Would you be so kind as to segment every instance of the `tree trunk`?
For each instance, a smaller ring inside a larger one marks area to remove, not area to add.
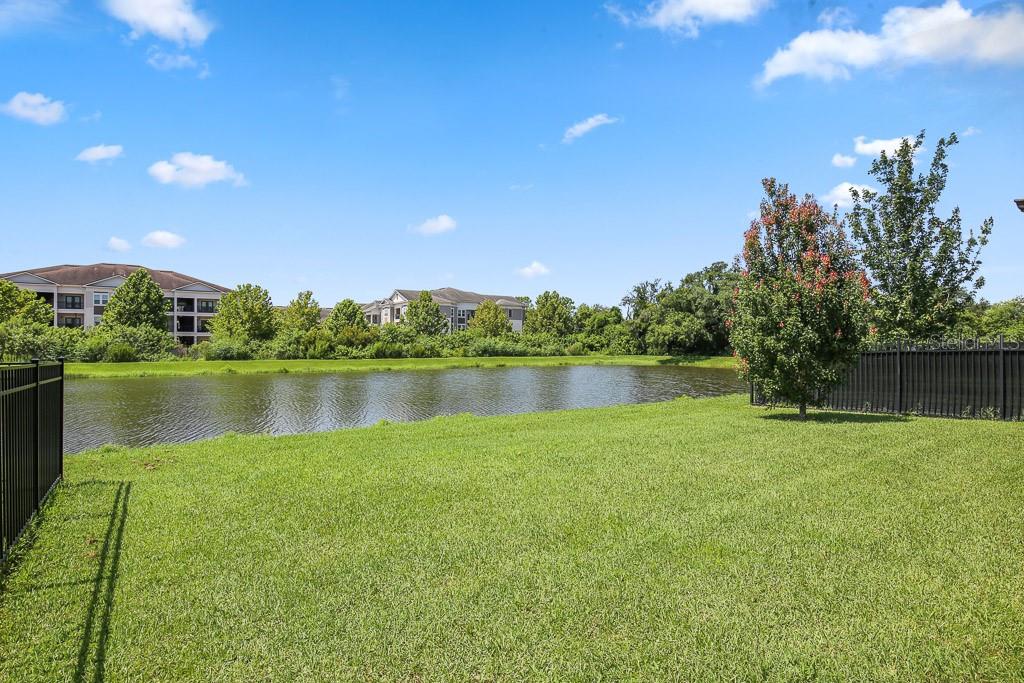
[[[806,420],[807,416],[807,406],[806,402],[801,402],[799,405],[799,417],[801,421]]]

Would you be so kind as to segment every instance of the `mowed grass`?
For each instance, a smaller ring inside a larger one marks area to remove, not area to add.
[[[1007,423],[817,413],[806,424],[747,405],[742,395],[637,406],[491,418],[460,417],[296,437],[230,436],[185,446],[101,450],[67,458],[66,477],[0,590],[0,681],[583,680],[1022,680],[1024,670],[1024,425]]]
[[[727,356],[616,356],[590,355],[586,356],[423,358],[397,359],[216,361],[197,361],[185,360],[162,362],[104,363],[67,363],[65,372],[69,377],[94,378],[163,376],[188,376],[226,374],[307,373],[325,373],[417,370],[435,370],[474,367],[492,367],[604,365],[683,365],[714,368],[735,368],[734,358]]]

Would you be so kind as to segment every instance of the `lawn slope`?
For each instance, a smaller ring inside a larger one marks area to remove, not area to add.
[[[329,373],[416,370],[434,370],[473,367],[494,367],[594,365],[680,365],[715,368],[734,368],[735,360],[728,356],[591,356],[500,357],[426,358],[404,359],[216,361],[195,361],[185,360],[160,362],[104,363],[67,363],[65,372],[69,377],[94,378],[163,376],[186,376],[230,374],[305,373]]]
[[[417,423],[294,437],[231,436],[185,446],[100,450],[67,459],[67,482],[57,490],[30,545],[22,548],[0,590],[0,680],[581,680],[1020,680],[1024,675],[1024,428],[1019,424],[845,415],[820,416],[806,424],[747,406],[741,396],[489,419],[461,416]]]

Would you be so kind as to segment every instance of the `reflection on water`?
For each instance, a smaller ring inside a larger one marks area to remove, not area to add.
[[[289,434],[370,425],[382,420],[407,421],[467,412],[482,415],[491,415],[662,401],[682,396],[712,396],[745,389],[733,371],[679,367],[580,366],[574,367],[474,369],[371,373],[228,375],[197,377],[69,380],[66,392],[66,448],[72,453],[108,443],[136,446],[167,442],[187,442],[228,432]]]

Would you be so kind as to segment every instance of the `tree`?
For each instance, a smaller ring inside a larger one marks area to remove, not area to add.
[[[735,310],[731,325],[731,342],[740,363],[741,372],[769,401],[798,403],[801,419],[806,418],[806,405],[815,403],[826,389],[841,381],[847,368],[856,360],[860,346],[867,333],[867,283],[835,212],[827,214],[810,194],[800,201],[782,184],[770,178],[763,181],[766,197],[761,204],[761,214],[745,234],[742,273],[736,293]]]
[[[655,324],[657,315],[656,306],[659,297],[666,289],[670,289],[672,285],[663,285],[660,279],[645,281],[634,286],[627,295],[623,297],[621,303],[627,310],[628,325],[640,353],[644,354],[648,353],[648,333],[652,325]]]
[[[571,298],[561,296],[557,291],[547,291],[538,296],[536,303],[532,309],[528,310],[524,324],[524,331],[531,333],[549,333],[559,337],[567,336],[573,332],[575,305]]]
[[[111,295],[103,314],[103,324],[120,325],[131,327],[151,327],[166,332],[168,325],[167,313],[170,309],[170,304],[165,297],[160,287],[145,268],[139,268],[128,276],[125,280]]]
[[[291,332],[299,332],[304,334],[316,328],[320,323],[320,307],[318,302],[314,299],[311,291],[301,291],[278,315],[278,330],[287,330]]]
[[[1024,341],[1024,297],[1019,297],[993,304],[983,300],[966,307],[961,316],[958,332],[966,336],[994,338],[1001,335],[1013,341]]]
[[[512,325],[507,313],[494,302],[486,300],[479,305],[473,318],[469,321],[468,328],[477,333],[487,337],[498,337],[512,332]]]
[[[273,306],[269,292],[260,286],[252,284],[242,284],[221,298],[216,315],[209,321],[209,327],[215,337],[229,338],[258,341],[271,339],[277,330]]]
[[[353,328],[365,330],[368,326],[364,313],[357,303],[350,299],[345,299],[337,303],[325,320],[323,326],[333,334],[339,334],[347,328]]]
[[[410,301],[401,324],[413,330],[419,335],[434,336],[442,334],[449,329],[449,320],[441,313],[440,306],[433,300],[429,291],[422,291],[417,300]]]
[[[53,308],[34,292],[22,289],[9,280],[0,279],[0,325],[11,324],[35,324],[42,325],[53,324]]]
[[[852,191],[855,206],[849,216],[852,233],[861,250],[861,259],[871,279],[874,323],[880,336],[891,339],[918,339],[951,331],[955,326],[965,290],[970,298],[985,282],[977,275],[980,265],[980,250],[986,245],[993,226],[992,217],[982,222],[977,234],[972,230],[964,237],[959,207],[955,207],[948,218],[938,217],[937,206],[947,182],[948,167],[945,161],[948,148],[958,142],[955,134],[939,139],[927,175],[913,173],[915,157],[921,150],[925,139],[923,131],[912,141],[906,138],[891,158],[884,152],[872,164],[869,173],[883,185],[882,193],[870,190]]]
[[[662,353],[720,353],[728,347],[728,333],[726,322],[731,315],[733,292],[739,280],[739,270],[722,262],[715,262],[711,266],[684,276],[678,287],[665,289],[658,295],[654,324],[658,329],[657,335],[663,340],[656,344],[649,344],[663,350],[651,351]],[[664,347],[662,343],[666,339],[671,341],[670,347]]]
[[[656,355],[675,355],[692,352],[708,346],[706,331],[703,321],[691,313],[675,311],[666,311],[664,315],[647,330],[645,344],[647,352]]]

